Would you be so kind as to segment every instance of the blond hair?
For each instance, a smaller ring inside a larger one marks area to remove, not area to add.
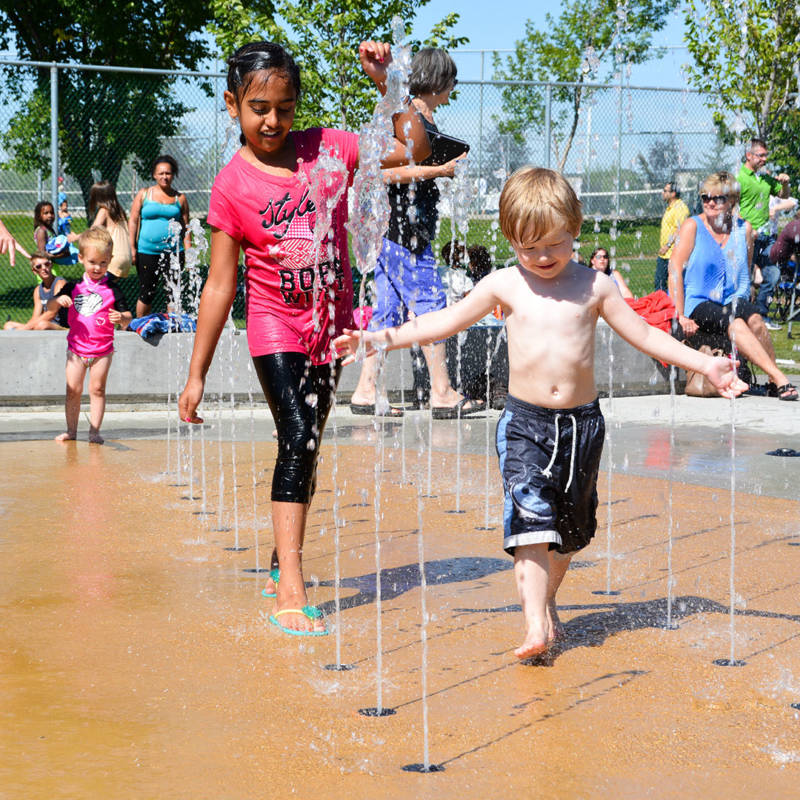
[[[707,176],[701,185],[700,194],[724,194],[728,196],[730,206],[734,206],[739,201],[740,195],[740,185],[734,176],[730,173],[726,171],[718,171]]]
[[[82,256],[87,247],[93,247],[101,251],[107,251],[110,255],[113,251],[113,240],[111,236],[105,228],[97,226],[93,226],[82,232],[79,236],[77,242],[79,252]]]
[[[502,232],[510,242],[520,244],[537,240],[562,225],[573,235],[578,235],[583,218],[581,204],[573,188],[561,174],[549,169],[527,166],[519,169],[509,178],[502,190],[499,203],[499,221]]]

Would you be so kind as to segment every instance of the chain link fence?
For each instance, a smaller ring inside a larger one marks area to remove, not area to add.
[[[677,179],[691,208],[699,179],[714,169],[734,166],[735,154],[719,144],[706,97],[689,90],[585,85],[578,113],[567,95],[573,87],[566,84],[510,83],[461,81],[449,104],[436,111],[439,129],[471,142],[469,169],[473,187],[469,241],[490,245],[496,261],[502,262],[512,254],[491,222],[496,215],[500,190],[506,177],[519,166],[530,162],[563,170],[583,200],[586,223],[581,238],[582,254],[598,244],[613,248],[618,265],[628,270],[632,289],[639,295],[651,291],[662,203],[660,190],[666,180]],[[25,249],[33,248],[33,209],[41,199],[57,203],[60,192],[65,195],[76,233],[86,227],[88,194],[92,182],[103,179],[114,181],[121,204],[128,210],[138,189],[149,184],[149,165],[157,154],[171,154],[180,166],[174,186],[186,195],[192,217],[205,217],[214,176],[230,157],[239,141],[223,104],[224,75],[213,72],[171,72],[10,61],[0,62],[0,217]],[[3,319],[28,320],[35,279],[22,258],[13,270],[4,256],[0,262],[0,314]],[[521,97],[536,107],[534,119],[514,128],[510,123]],[[134,269],[122,287],[131,302],[135,302],[138,286]],[[440,240],[449,237],[447,200],[443,201]],[[80,275],[80,265],[57,268],[65,278]],[[154,310],[163,310],[167,297],[162,293],[155,301]],[[240,301],[233,314],[242,315]]]

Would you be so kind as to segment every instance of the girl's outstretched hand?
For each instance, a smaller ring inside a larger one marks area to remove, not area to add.
[[[739,395],[748,388],[748,384],[742,381],[738,376],[737,369],[739,362],[727,357],[714,357],[706,374],[721,396],[729,398],[735,397]]]
[[[203,419],[196,414],[196,410],[202,399],[204,388],[203,382],[190,377],[179,399],[178,404],[179,416],[181,421],[194,424],[203,424]]]
[[[376,352],[367,332],[358,330],[344,329],[343,333],[333,341],[334,358],[339,358],[344,357],[343,366],[354,362],[360,344],[362,339],[366,348],[364,354],[366,358]]]
[[[369,40],[361,43],[359,47],[359,58],[364,71],[380,89],[384,89],[388,63],[392,62],[391,47],[388,43]]]

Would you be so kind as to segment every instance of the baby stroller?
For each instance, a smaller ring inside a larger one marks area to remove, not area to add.
[[[796,254],[794,258],[781,267],[781,278],[774,290],[770,310],[770,315],[779,321],[788,323],[787,336],[792,339],[792,325],[794,320],[800,317],[800,260]]]

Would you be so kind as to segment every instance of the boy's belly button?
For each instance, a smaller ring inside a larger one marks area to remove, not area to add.
[[[554,397],[558,397],[560,394],[559,390],[557,386],[552,386],[551,389],[551,395]]]

